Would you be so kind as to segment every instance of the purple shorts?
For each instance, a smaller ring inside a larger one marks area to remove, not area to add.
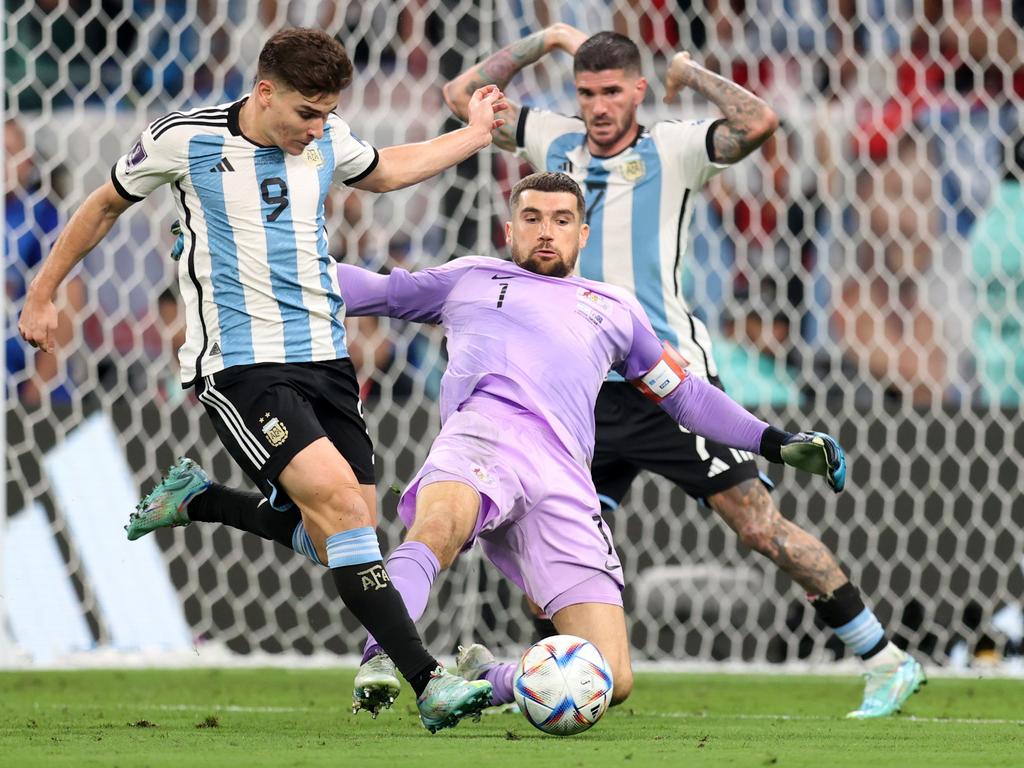
[[[588,467],[575,461],[543,419],[502,401],[474,397],[449,417],[432,446],[427,460],[401,497],[397,511],[407,528],[415,520],[415,502],[418,489],[435,482],[456,480],[476,489],[482,501],[476,529],[466,546],[467,550],[477,538],[490,562],[549,615],[569,605],[594,602],[622,605],[622,569],[609,532],[600,515],[600,506]]]

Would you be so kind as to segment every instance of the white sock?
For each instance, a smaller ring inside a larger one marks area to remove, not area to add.
[[[900,649],[890,640],[884,648],[879,653],[864,661],[864,664],[867,669],[874,669],[885,666],[897,665],[905,660],[906,656],[905,652]]]

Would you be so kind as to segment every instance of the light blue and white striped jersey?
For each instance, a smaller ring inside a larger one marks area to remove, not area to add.
[[[334,264],[327,247],[324,201],[332,182],[352,184],[368,175],[379,162],[376,149],[353,136],[347,123],[331,113],[321,139],[311,143],[300,156],[288,155],[279,148],[258,145],[242,135],[238,118],[243,101],[168,115],[151,123],[130,151],[118,160],[110,173],[115,187],[127,200],[141,200],[163,184],[171,184],[185,240],[185,251],[179,263],[179,283],[185,307],[186,340],[179,353],[183,383],[188,387],[198,379],[236,365],[270,362],[307,362],[342,358],[348,356],[343,322],[345,313]]]
[[[583,120],[523,106],[517,130],[518,154],[539,169],[565,172],[579,183],[585,194],[590,237],[578,260],[577,271],[583,277],[617,285],[635,294],[659,337],[673,344],[690,363],[689,372],[704,377],[718,375],[711,351],[711,341],[705,325],[691,313],[682,295],[682,259],[686,249],[695,193],[706,181],[727,166],[710,161],[707,133],[715,120],[657,122],[650,128],[642,128],[635,143],[612,157],[592,157],[587,147]]]

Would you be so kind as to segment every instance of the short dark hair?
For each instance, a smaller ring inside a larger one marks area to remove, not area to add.
[[[351,83],[353,71],[352,64],[343,46],[337,40],[320,30],[305,28],[291,28],[276,32],[264,46],[259,56],[256,80],[271,79],[307,97],[338,93]]]
[[[580,45],[574,57],[574,73],[585,72],[595,72],[618,69],[632,73],[640,73],[640,53],[636,44],[629,38],[615,32],[605,31],[593,35]]]
[[[510,202],[511,209],[515,210],[520,197],[524,191],[531,190],[554,193],[568,193],[574,195],[577,201],[577,213],[583,219],[585,208],[585,200],[579,185],[567,174],[559,172],[538,172],[525,177],[516,184],[511,191]]]

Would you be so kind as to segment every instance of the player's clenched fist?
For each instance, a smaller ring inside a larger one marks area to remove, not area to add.
[[[50,353],[55,350],[55,335],[58,323],[58,313],[53,301],[33,297],[31,290],[26,297],[25,303],[20,316],[18,326],[19,332],[23,339],[31,345]]]
[[[588,38],[587,34],[565,23],[557,23],[544,29],[544,44],[545,52],[550,52],[557,48],[562,50],[571,55],[575,55],[576,51],[583,42]]]
[[[689,52],[678,52],[673,57],[666,73],[665,80],[666,91],[664,99],[664,103],[671,103],[682,89],[686,87],[689,79],[692,61]]]

